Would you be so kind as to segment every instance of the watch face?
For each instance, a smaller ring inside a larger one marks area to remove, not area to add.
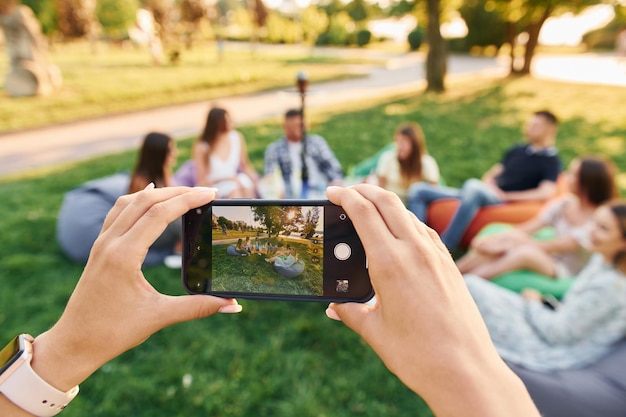
[[[16,336],[15,338],[0,351],[0,376],[7,369],[8,369],[15,360],[20,357],[21,354],[24,350],[24,345],[22,341],[20,336]]]

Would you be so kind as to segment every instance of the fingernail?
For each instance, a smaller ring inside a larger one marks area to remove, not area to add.
[[[151,190],[155,188],[155,184],[152,182],[151,182],[143,189],[146,190]]]
[[[338,321],[342,321],[341,319],[338,315],[336,311],[331,308],[327,308],[325,312],[328,318]]]
[[[242,306],[238,304],[232,304],[224,306],[223,306],[218,309],[218,313],[223,313],[227,314],[238,313],[242,311]]]
[[[335,186],[328,186],[326,190],[328,191],[341,189],[343,187]]]
[[[219,189],[211,187],[205,187],[197,186],[193,189],[196,190],[200,192],[212,192],[217,193]]]

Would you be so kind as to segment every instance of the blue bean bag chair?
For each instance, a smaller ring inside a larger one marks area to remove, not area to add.
[[[290,266],[283,266],[274,264],[274,269],[281,275],[288,278],[293,278],[299,276],[304,270],[304,262],[299,258],[295,263]]]
[[[241,252],[237,250],[236,245],[229,245],[227,248],[227,254],[233,256],[237,256],[248,255],[244,252]]]
[[[585,368],[547,372],[532,371],[514,364],[508,364],[511,368],[524,382],[532,398],[543,417],[626,417],[626,338],[615,345],[607,355]]]
[[[56,236],[62,250],[70,260],[83,263],[87,261],[92,247],[101,230],[104,220],[118,198],[127,193],[131,177],[126,173],[119,173],[110,176],[94,180],[81,185],[65,194],[57,220],[56,231]],[[165,257],[172,253],[172,249],[158,248],[153,247],[149,251],[144,262],[144,266],[153,265],[163,263]]]

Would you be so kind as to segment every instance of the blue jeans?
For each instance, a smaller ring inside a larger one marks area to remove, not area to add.
[[[448,227],[441,235],[442,240],[449,250],[455,250],[459,244],[467,228],[480,208],[486,206],[500,204],[499,198],[482,181],[475,179],[468,179],[463,185],[461,189],[457,189],[449,187],[442,187],[422,182],[414,184],[408,189],[407,206],[421,221],[426,221],[427,209],[432,202],[442,199],[451,198],[456,198],[460,200],[460,204]]]

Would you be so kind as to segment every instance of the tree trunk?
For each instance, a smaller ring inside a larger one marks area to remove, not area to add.
[[[540,19],[536,22],[528,26],[527,31],[529,36],[528,41],[526,45],[524,59],[524,64],[521,70],[521,74],[525,75],[530,74],[532,60],[534,56],[536,48],[538,44],[538,39],[540,31],[543,25],[552,12],[553,8],[547,7]]]
[[[535,51],[538,44],[538,39],[542,26],[553,11],[553,7],[547,7],[544,11],[541,17],[535,22],[530,23],[526,28],[526,32],[528,33],[528,39],[524,49],[524,57],[521,69],[517,69],[512,62],[512,69],[511,73],[517,75],[526,75],[530,74],[532,61],[534,57]]]
[[[427,91],[442,92],[445,90],[444,80],[446,75],[447,65],[446,61],[447,57],[446,44],[440,32],[440,4],[439,0],[427,0],[428,16],[428,39],[429,47],[426,64]]]

